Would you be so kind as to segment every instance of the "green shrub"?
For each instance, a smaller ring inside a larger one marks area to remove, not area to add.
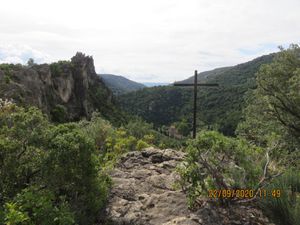
[[[85,133],[78,124],[74,123],[55,125],[50,124],[41,111],[35,108],[24,109],[7,102],[0,100],[0,209],[6,212],[0,212],[0,221],[7,224],[73,224],[72,220],[77,224],[94,224],[99,214],[105,205],[111,182],[109,178],[103,171],[99,158],[94,138]]]
[[[53,63],[51,64],[50,65],[50,70],[52,75],[57,77],[58,76],[62,73],[62,70],[60,65],[58,64],[60,63]]]
[[[4,216],[4,220],[5,224],[10,225],[17,225],[19,224],[30,225],[32,224],[28,215],[27,214],[27,213],[22,212],[15,203],[6,203],[5,208]]]
[[[93,113],[90,121],[84,120],[80,121],[78,124],[81,130],[88,136],[93,140],[95,141],[95,144],[100,153],[104,152],[105,150],[106,139],[111,136],[112,136],[115,131],[111,124],[106,120],[103,119],[98,112],[94,112],[96,113]]]
[[[136,147],[138,151],[140,151],[145,148],[149,147],[149,145],[145,142],[143,140],[139,140],[137,143],[137,146]]]
[[[9,75],[5,75],[4,77],[6,85],[7,83],[8,85],[11,81],[11,79]]]
[[[275,180],[265,188],[269,194],[273,191],[280,190],[280,196],[268,196],[261,199],[260,204],[263,210],[272,218],[279,224],[286,225],[300,225],[300,171],[287,171],[283,176],[278,178]]]
[[[184,139],[180,140],[177,140],[173,138],[171,138],[155,130],[154,129],[152,124],[147,123],[141,119],[140,118],[136,118],[131,120],[124,126],[128,133],[132,136],[139,140],[139,139],[143,140],[149,144],[155,146],[159,146],[162,148],[168,147],[171,148],[180,149],[184,145],[185,141]]]
[[[124,128],[120,128],[115,130],[114,131],[114,132],[109,135],[105,141],[105,147],[102,157],[103,155],[103,160],[106,164],[110,164],[110,166],[113,166],[121,156],[125,153],[129,151],[135,151],[136,149],[137,140],[135,137],[128,135],[125,129]]]
[[[99,168],[96,150],[93,140],[81,131],[76,124],[65,124],[56,126],[48,130],[47,137],[49,141],[47,146],[48,154],[43,165],[43,171],[42,176],[47,182],[47,186],[56,193],[59,193],[59,195],[66,196],[66,200],[70,202],[72,209],[75,213],[75,217],[79,224],[92,224],[95,220],[101,208],[103,208],[106,201],[107,190],[110,184],[108,179],[104,176],[99,178]],[[106,187],[104,191],[101,187]]]
[[[190,134],[191,130],[191,123],[190,125],[186,119],[184,119],[179,122],[175,124],[175,126],[180,134],[184,136],[188,136]]]
[[[33,188],[25,189],[20,193],[16,196],[13,201],[5,204],[5,223],[13,225],[16,224],[29,224],[58,225],[70,225],[75,223],[74,216],[71,212],[68,203],[62,198],[58,200],[55,199],[55,195],[49,191],[45,189]]]
[[[67,110],[63,105],[59,105],[59,104],[57,105],[51,110],[50,115],[51,113],[51,118],[53,122],[62,123],[67,121]]]
[[[1,64],[0,67],[0,71],[1,69],[4,73],[4,80],[6,84],[9,84],[11,82],[12,78],[12,72],[14,68],[14,65],[12,64]]]
[[[80,129],[95,141],[102,163],[109,167],[113,166],[117,161],[121,155],[129,151],[135,151],[137,144],[137,138],[130,135],[127,129],[123,127],[119,128],[113,128],[109,122],[100,117],[100,113],[94,113],[90,121],[81,121],[79,124]]]
[[[50,64],[50,70],[53,76],[60,76],[63,72],[65,68],[70,69],[74,68],[73,67],[73,64],[69,61],[63,60],[59,60],[61,61],[55,62]]]
[[[49,126],[49,124],[45,116],[38,109],[34,108],[25,109],[17,107],[13,104],[5,104],[0,107],[0,187],[0,204],[4,204],[5,199],[10,199],[23,189],[32,183],[36,182],[42,163],[44,157],[46,152],[43,149],[43,143],[45,142],[44,135]]]
[[[131,120],[130,120],[128,124],[125,127],[129,134],[137,138],[137,139],[141,139],[146,135],[154,134],[153,133],[153,126],[150,124],[143,121],[142,119],[138,118],[139,119]]]
[[[196,199],[202,195],[208,196],[208,190],[213,189],[254,189],[259,181],[260,175],[262,175],[263,160],[262,149],[250,145],[245,141],[237,139],[226,137],[219,133],[214,131],[208,132],[200,132],[195,140],[191,140],[187,148],[187,155],[183,164],[178,167],[178,170],[181,176],[180,185],[188,192],[189,205],[192,206]],[[227,201],[231,199],[223,199]]]
[[[155,136],[152,134],[148,134],[150,135],[144,135],[143,139],[141,140],[143,140],[147,143],[150,144],[154,144],[155,142]]]

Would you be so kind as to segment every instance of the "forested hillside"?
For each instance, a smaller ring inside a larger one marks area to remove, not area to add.
[[[255,75],[261,65],[272,62],[274,55],[270,54],[236,66],[217,69],[199,74],[200,82],[208,82],[217,83],[221,86],[217,88],[200,88],[198,98],[198,102],[199,128],[213,127],[228,135],[233,135],[237,124],[241,121],[242,109],[245,104],[246,93],[250,90],[256,88],[255,79]],[[132,114],[140,116],[157,127],[164,125],[169,125],[177,122],[188,123],[191,128],[192,110],[192,102],[193,90],[190,88],[164,86],[160,87],[148,88],[120,96],[118,102],[124,110]],[[193,82],[193,78],[190,78],[182,82]]]
[[[146,87],[146,86],[140,83],[135,82],[124,77],[110,74],[101,74],[100,76],[109,89],[116,95],[124,94],[130,92],[138,90],[143,88]]]

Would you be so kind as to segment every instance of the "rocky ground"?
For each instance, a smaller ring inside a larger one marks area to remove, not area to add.
[[[184,153],[169,149],[162,150],[152,148],[148,148],[140,152],[131,152],[122,157],[117,167],[111,174],[114,183],[107,211],[109,220],[109,224],[118,225],[194,225],[202,224],[209,225],[235,225],[271,225],[267,218],[263,215],[261,211],[250,206],[232,206],[229,208],[222,208],[210,203],[203,201],[202,205],[196,210],[192,211],[188,209],[185,195],[181,190],[177,190],[173,187],[175,182],[179,177],[174,170],[176,166],[184,157]]]

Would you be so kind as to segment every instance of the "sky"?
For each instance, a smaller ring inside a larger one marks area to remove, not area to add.
[[[192,75],[196,69],[200,72],[210,70],[218,67],[231,66],[248,61],[264,54],[278,51],[278,46],[287,46],[292,43],[299,44],[300,30],[300,0],[294,0],[127,0],[29,0],[23,1],[17,0],[1,0],[0,15],[0,63],[20,63],[24,64],[32,57],[37,63],[52,62],[60,60],[68,60],[79,51],[89,55],[93,56],[97,73],[107,73],[121,75],[139,82],[172,82],[184,79]]]

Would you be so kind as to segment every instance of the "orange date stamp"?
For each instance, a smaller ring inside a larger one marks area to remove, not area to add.
[[[278,189],[271,189],[273,190],[265,189],[260,189],[256,191],[257,190],[249,189],[210,189],[212,190],[208,190],[208,197],[211,198],[244,198],[242,199],[250,198],[248,199],[255,197],[266,198],[270,197],[275,198],[280,198],[282,194],[282,190]]]

